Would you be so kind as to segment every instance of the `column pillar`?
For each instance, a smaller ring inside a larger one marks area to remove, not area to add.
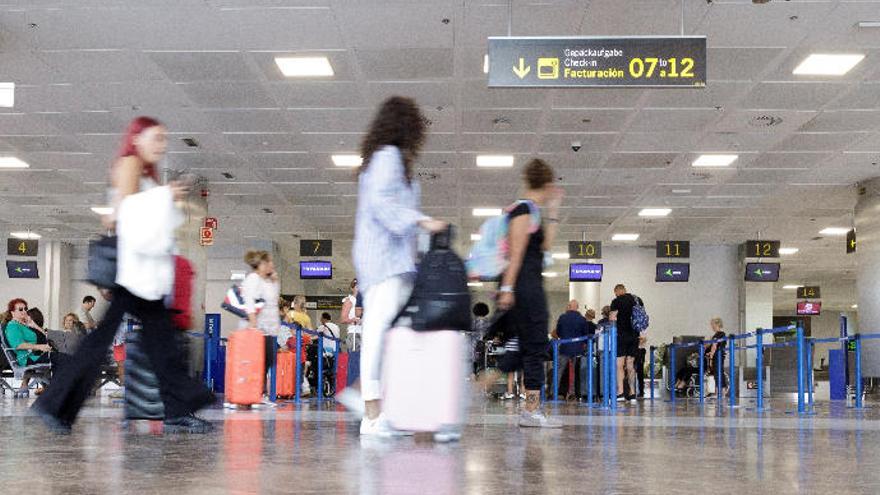
[[[858,317],[860,333],[880,333],[880,178],[875,178],[860,184],[855,211],[855,227],[857,235],[857,249],[855,254],[857,265]],[[880,340],[864,340],[862,344],[862,370],[864,376],[880,376]],[[843,241],[841,241],[840,249],[844,248]]]
[[[579,310],[583,313],[587,309],[595,309],[598,318],[600,318],[600,289],[601,283],[597,282],[569,282],[569,300],[575,299],[579,302],[580,306]]]

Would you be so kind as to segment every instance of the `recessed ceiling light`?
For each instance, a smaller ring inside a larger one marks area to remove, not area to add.
[[[803,286],[801,285],[785,285],[781,288],[784,290],[796,290],[801,287]]]
[[[612,241],[637,241],[640,235],[635,233],[617,233],[612,236]]]
[[[553,278],[558,277],[559,274],[556,272],[542,272],[542,276],[548,278]]]
[[[725,167],[730,165],[738,159],[738,155],[732,154],[705,154],[698,157],[691,165],[695,167]]]
[[[473,216],[478,217],[486,217],[499,216],[503,213],[501,208],[474,208],[472,211]]]
[[[26,240],[33,240],[40,239],[42,235],[32,232],[10,232],[10,236],[14,238]]]
[[[0,107],[10,108],[14,107],[14,96],[15,84],[10,82],[11,83],[0,83]]]
[[[99,215],[109,215],[113,214],[114,210],[114,208],[113,207],[101,206],[97,206],[95,207],[91,207],[91,211]]]
[[[335,166],[339,167],[343,167],[350,168],[359,167],[362,163],[362,159],[359,155],[349,154],[342,154],[338,155],[332,155],[331,158]]]
[[[819,234],[824,235],[845,235],[851,230],[847,228],[835,227],[829,227],[820,231]]]
[[[327,57],[276,57],[275,61],[284,76],[289,77],[328,77],[334,75],[334,71]]]
[[[691,189],[673,189],[671,192],[675,194],[687,194],[691,193]]]
[[[556,253],[552,253],[552,258],[555,259],[559,259],[563,260],[568,259],[570,258],[570,254],[566,252],[560,252]]]
[[[480,241],[482,238],[483,237],[479,234],[471,234],[470,238],[472,242],[473,241]]]
[[[795,254],[799,252],[799,248],[789,247],[779,248],[779,254],[784,255],[791,255]]]
[[[29,164],[15,157],[0,157],[0,168],[9,168],[16,169],[29,168]]]
[[[484,284],[481,282],[469,282],[467,283],[468,287],[483,287]]]
[[[858,305],[857,304],[853,304],[851,307],[851,309],[858,309]]]
[[[645,208],[640,211],[638,215],[642,217],[664,217],[669,215],[672,210],[668,208]]]
[[[514,162],[514,155],[478,155],[476,158],[476,167],[497,168],[508,168],[513,166]]]
[[[793,74],[798,75],[828,75],[839,76],[844,75],[848,72],[865,58],[865,54],[811,54],[805,59],[794,69]]]
[[[488,54],[484,54],[483,65],[483,72],[487,74],[488,74],[489,70],[489,58]]]

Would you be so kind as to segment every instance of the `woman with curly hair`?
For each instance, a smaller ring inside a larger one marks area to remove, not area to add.
[[[413,180],[414,163],[424,142],[425,128],[422,114],[412,98],[392,97],[383,102],[372,122],[361,148],[363,163],[358,172],[359,185],[353,258],[360,289],[364,294],[364,319],[362,325],[361,372],[361,389],[365,412],[360,429],[361,435],[386,436],[393,433],[381,415],[380,392],[380,364],[383,336],[411,294],[415,271],[416,238],[419,227],[433,233],[447,228],[447,223],[427,217],[419,209],[420,186]]]

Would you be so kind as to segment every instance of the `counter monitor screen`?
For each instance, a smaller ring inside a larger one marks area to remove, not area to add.
[[[821,309],[821,302],[797,302],[797,315],[805,315],[809,316],[814,315],[820,315]]]
[[[15,261],[7,260],[6,263],[8,278],[12,279],[15,278],[39,278],[37,262],[35,261]]]
[[[601,282],[603,273],[603,264],[578,263],[574,263],[570,264],[569,281],[572,282]]]
[[[689,263],[657,263],[655,281],[658,282],[688,282],[689,278]]]
[[[300,279],[332,279],[332,263],[329,261],[300,261]]]
[[[779,278],[780,264],[778,263],[747,263],[746,267],[745,278],[746,281],[755,282],[777,282]]]

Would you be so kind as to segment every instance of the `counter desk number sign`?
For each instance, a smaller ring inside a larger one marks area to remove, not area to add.
[[[8,238],[7,243],[7,255],[9,256],[28,257],[37,256],[38,252],[38,240],[32,239],[24,240],[26,239]]]

